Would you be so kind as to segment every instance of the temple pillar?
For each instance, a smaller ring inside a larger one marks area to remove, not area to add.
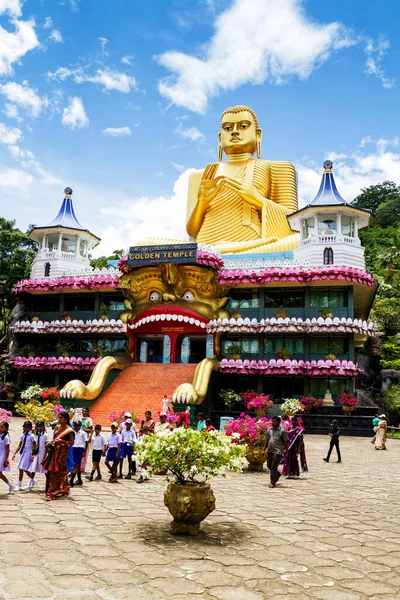
[[[62,236],[63,236],[62,232],[60,232],[58,238],[58,251],[61,252],[62,244]]]
[[[358,237],[358,220],[356,219],[354,219],[354,238],[358,239],[359,235]]]
[[[316,213],[313,218],[314,218],[314,235],[317,236],[318,236],[318,216]]]
[[[80,256],[80,248],[81,236],[79,235],[77,235],[76,238],[75,253],[77,257]]]
[[[341,215],[339,212],[336,216],[336,232],[337,236],[338,236],[342,235],[341,222]]]

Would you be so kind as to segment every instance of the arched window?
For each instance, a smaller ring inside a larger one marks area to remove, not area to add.
[[[46,277],[50,276],[51,265],[48,261],[46,264],[45,262],[44,275]]]
[[[326,248],[324,249],[323,260],[323,264],[326,265],[333,265],[334,263],[334,257],[332,248]]]

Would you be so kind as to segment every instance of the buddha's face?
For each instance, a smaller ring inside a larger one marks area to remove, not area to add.
[[[223,117],[221,125],[220,139],[223,149],[227,155],[245,153],[253,154],[256,149],[257,140],[261,138],[261,130],[257,128],[253,115],[247,111],[241,111],[237,113],[226,113]]]

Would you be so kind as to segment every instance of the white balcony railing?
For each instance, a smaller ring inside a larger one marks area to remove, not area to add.
[[[312,236],[307,238],[300,241],[300,246],[307,246],[313,244],[324,244],[322,245],[331,244],[336,244],[343,243],[357,246],[362,245],[358,237],[356,238],[348,236],[342,235],[337,236],[335,235],[320,235],[318,236]]]

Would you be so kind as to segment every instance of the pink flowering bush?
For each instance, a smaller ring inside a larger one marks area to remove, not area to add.
[[[271,420],[263,416],[261,419],[253,418],[242,412],[239,418],[229,421],[225,426],[225,431],[226,435],[231,436],[233,443],[242,444],[246,444],[250,446],[263,446],[265,442],[265,437],[268,430],[271,426]]]
[[[9,411],[2,408],[0,408],[0,422],[5,422],[9,423],[11,422],[12,412]]]
[[[323,399],[318,399],[314,397],[309,395],[310,396],[305,396],[301,398],[300,402],[302,405],[305,412],[310,412],[319,408],[322,407],[323,403]]]
[[[127,411],[124,410],[117,415],[116,411],[112,411],[109,416],[109,420],[111,423],[116,422],[119,424],[124,421],[124,416]]]
[[[339,400],[344,412],[353,412],[358,406],[358,402],[357,398],[353,395],[347,392],[343,392],[345,393],[339,394]]]
[[[51,411],[55,414],[54,415],[58,416],[60,412],[67,412],[65,408],[60,404],[55,404],[51,407]]]
[[[240,394],[241,398],[245,405],[248,410],[252,410],[258,409],[265,410],[273,406],[273,401],[271,401],[268,395],[264,394],[259,394],[254,391],[244,393]]]

